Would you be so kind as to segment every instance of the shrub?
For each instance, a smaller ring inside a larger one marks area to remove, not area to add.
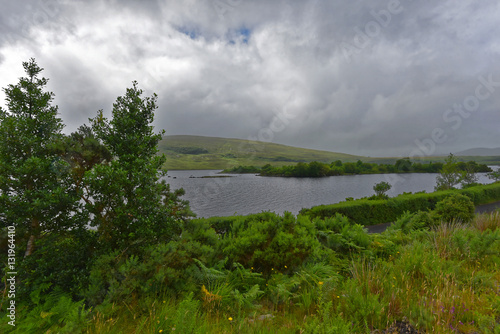
[[[82,291],[88,287],[88,279],[97,241],[96,235],[93,231],[85,230],[75,230],[71,234],[61,235],[50,233],[45,235],[36,241],[36,251],[30,256],[20,260],[19,278],[23,283],[19,288],[18,293],[20,297],[25,300],[29,300],[28,296],[33,291],[46,284],[50,283],[51,287],[45,293],[50,293],[53,287],[58,287],[61,291],[70,295],[74,298],[82,298]]]
[[[231,225],[220,241],[217,252],[220,258],[227,257],[230,262],[237,262],[248,268],[253,266],[257,270],[261,272],[270,273],[273,268],[292,268],[301,264],[318,250],[320,245],[316,237],[316,230],[314,224],[306,217],[296,217],[287,212],[282,216],[267,212],[260,214],[239,217],[233,221]]]
[[[376,196],[383,199],[385,198],[386,199],[388,198],[386,194],[384,194],[392,188],[392,186],[388,182],[382,181],[384,182],[377,183],[373,188],[373,189],[376,193]]]
[[[452,194],[446,198],[441,201],[437,203],[436,208],[433,213],[434,218],[444,222],[450,222],[454,220],[458,220],[462,221],[466,223],[471,221],[474,217],[475,208],[473,203],[469,197],[459,194]]]
[[[113,302],[119,300],[133,300],[139,295],[146,296],[151,295],[155,296],[167,290],[175,295],[188,291],[193,291],[197,289],[196,277],[199,276],[200,270],[198,263],[210,263],[214,257],[214,246],[217,241],[217,236],[214,230],[209,227],[208,223],[199,220],[186,222],[185,228],[179,240],[174,241],[164,244],[158,244],[142,250],[140,256],[132,256],[118,252],[114,252],[103,255],[96,259],[90,275],[90,285],[88,290],[85,294],[88,302],[94,305],[104,302]]]
[[[421,230],[427,229],[434,225],[434,220],[429,212],[424,211],[420,211],[413,213],[406,211],[403,215],[398,218],[395,223],[390,226],[388,230],[396,230],[400,229],[404,233],[408,233],[412,231]]]
[[[32,292],[31,297],[34,307],[30,309],[20,308],[16,317],[16,326],[12,328],[2,328],[3,323],[0,326],[0,330],[7,334],[11,329],[15,333],[79,333],[82,327],[86,324],[88,312],[84,306],[83,300],[77,302],[73,301],[71,297],[57,288],[51,292],[47,293],[50,284],[45,284]]]

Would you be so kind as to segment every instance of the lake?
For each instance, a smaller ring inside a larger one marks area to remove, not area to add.
[[[192,210],[200,217],[243,215],[265,211],[275,212],[281,214],[286,211],[296,214],[303,208],[309,208],[316,205],[337,203],[350,196],[354,199],[374,195],[373,186],[382,181],[389,182],[393,187],[387,194],[392,197],[405,192],[417,192],[422,191],[433,192],[437,174],[423,173],[401,174],[378,174],[338,176],[319,178],[298,178],[262,177],[252,174],[219,174],[220,171],[208,170],[190,170],[186,171],[169,171],[166,181],[171,185],[171,189],[185,188],[186,194],[182,198],[189,201]],[[485,173],[479,173],[479,183],[492,183]],[[217,178],[201,178],[226,175],[231,177]]]

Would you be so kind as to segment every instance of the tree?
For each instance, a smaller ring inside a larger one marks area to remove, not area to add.
[[[455,185],[459,183],[462,176],[458,168],[458,162],[455,156],[451,152],[448,157],[445,159],[445,163],[436,179],[437,183],[435,190],[446,190],[453,189]]]
[[[402,173],[402,172],[404,173],[409,172],[412,168],[412,164],[409,158],[403,158],[405,159],[400,159],[396,161],[395,168],[397,172]]]
[[[0,131],[2,138],[0,142],[0,206],[2,210],[0,214],[2,226],[14,225],[19,239],[27,238],[25,257],[31,255],[34,249],[34,242],[44,231],[66,231],[82,225],[76,221],[77,217],[73,213],[78,205],[78,197],[69,176],[67,163],[62,159],[61,132],[63,125],[61,119],[57,117],[59,107],[51,105],[55,94],[44,90],[48,80],[38,76],[43,70],[32,60],[22,63],[27,76],[20,78],[18,84],[5,88],[7,110],[0,109]]]
[[[463,189],[464,188],[472,186],[477,185],[479,179],[475,171],[475,168],[473,164],[466,164],[464,168],[465,169],[460,172],[460,181]]]
[[[392,187],[392,185],[387,182],[383,181],[381,182],[374,185],[376,186],[372,187],[376,194],[376,196],[381,198],[386,197],[385,193],[391,189]]]
[[[115,159],[107,164],[98,164],[85,174],[85,180],[89,185],[89,198],[93,198],[93,203],[87,205],[93,216],[91,224],[97,227],[100,240],[110,249],[135,247],[139,245],[167,241],[180,233],[180,229],[184,219],[191,215],[187,203],[178,199],[183,190],[172,193],[164,180],[159,180],[167,173],[161,169],[166,159],[164,155],[157,155],[157,145],[164,131],[154,134],[152,125],[157,98],[156,93],[151,97],[141,98],[143,91],[138,88],[137,82],[133,82],[133,87],[126,90],[126,95],[117,98],[112,113],[113,118],[109,121],[103,117],[103,110],[99,111],[97,117],[91,120],[93,129],[97,136],[109,149]]]
[[[82,199],[87,204],[91,202],[86,186],[85,188],[84,179],[85,173],[89,171],[96,165],[112,161],[112,157],[111,153],[106,146],[101,143],[96,137],[91,127],[82,124],[77,130],[77,131],[66,137],[64,142],[65,146],[64,159],[68,162],[71,167],[71,175],[76,188]]]
[[[500,168],[499,168],[495,171],[493,171],[488,174],[488,177],[496,182],[499,182],[500,180]]]

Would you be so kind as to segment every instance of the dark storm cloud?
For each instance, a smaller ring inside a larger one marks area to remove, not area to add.
[[[159,108],[155,123],[156,128],[165,128],[168,134],[187,134],[259,139],[299,146],[368,155],[407,156],[418,152],[440,154],[478,146],[489,147],[500,146],[499,122],[500,76],[498,28],[499,6],[495,1],[412,1],[408,0],[340,1],[313,0],[305,1],[223,0],[207,1],[77,1],[31,0],[6,4],[0,14],[0,83],[3,88],[22,74],[21,62],[33,56],[45,70],[68,131],[72,131],[102,108],[109,115],[114,100],[136,79],[149,96],[153,91],[159,95]],[[483,84],[481,97],[469,112],[461,112],[453,106],[474,103],[477,87]],[[442,133],[446,140],[433,140]]]

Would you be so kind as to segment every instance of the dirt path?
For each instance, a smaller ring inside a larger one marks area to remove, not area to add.
[[[482,205],[476,206],[475,213],[478,214],[484,213],[493,212],[498,209],[500,209],[500,201],[496,202]],[[385,224],[381,224],[366,226],[368,233],[381,233],[385,231],[392,223],[383,223]]]

